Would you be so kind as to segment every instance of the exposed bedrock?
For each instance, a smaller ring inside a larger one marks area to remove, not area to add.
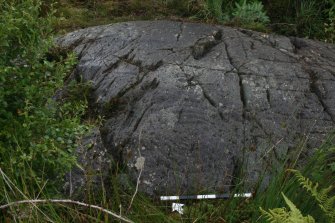
[[[71,78],[75,78],[79,81],[91,82],[93,86],[90,105],[99,115],[104,115],[106,120],[100,130],[104,150],[113,157],[115,161],[127,166],[131,177],[135,183],[142,168],[140,190],[149,194],[186,194],[195,193],[203,190],[215,192],[227,191],[239,180],[237,175],[242,168],[245,174],[243,181],[247,185],[253,185],[265,170],[269,171],[265,178],[271,175],[270,170],[272,166],[297,153],[297,146],[304,142],[304,148],[301,157],[309,155],[335,127],[335,46],[303,39],[271,35],[219,26],[166,21],[141,21],[102,26],[75,31],[57,40],[60,46],[74,50],[79,56],[79,62]]]

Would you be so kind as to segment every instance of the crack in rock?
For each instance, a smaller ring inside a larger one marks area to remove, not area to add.
[[[90,104],[96,115],[104,115],[104,121],[99,133],[107,155],[112,157],[113,162],[124,167],[125,173],[133,183],[137,182],[138,172],[136,166],[141,167],[142,160],[138,160],[139,156],[145,158],[145,167],[142,172],[139,191],[152,195],[164,193],[174,194],[182,191],[188,194],[198,193],[209,188],[216,192],[224,191],[228,192],[233,188],[239,173],[243,172],[244,185],[252,191],[259,180],[259,176],[264,175],[264,179],[271,180],[270,169],[276,168],[283,158],[294,154],[294,149],[307,134],[306,147],[310,153],[320,145],[325,135],[335,128],[335,114],[332,109],[335,102],[335,90],[332,84],[335,80],[335,49],[326,44],[313,41],[235,29],[229,27],[168,21],[136,21],[80,30],[59,38],[56,42],[62,47],[72,47],[80,56],[77,67],[69,79],[77,77],[77,81],[92,82],[93,86]],[[84,178],[76,177],[74,183],[85,182]],[[266,188],[266,181],[259,183]],[[141,154],[137,154],[140,143]]]
[[[183,22],[181,22],[179,28],[180,29],[179,34],[178,32],[176,39],[177,37],[177,42],[178,42],[183,32],[184,26]]]
[[[323,107],[323,111],[329,115],[329,116],[334,124],[335,122],[335,115],[330,112],[330,109],[328,105],[324,102],[322,93],[321,92],[318,86],[317,81],[318,81],[317,77],[313,72],[309,71],[306,71],[309,73],[310,77],[310,86],[311,92],[315,94],[316,95],[318,100],[322,106]]]

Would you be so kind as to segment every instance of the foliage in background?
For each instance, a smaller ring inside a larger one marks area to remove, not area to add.
[[[62,175],[76,162],[72,152],[76,147],[76,140],[86,131],[88,127],[80,124],[80,118],[85,111],[87,104],[83,101],[58,101],[53,98],[57,90],[63,86],[63,78],[72,70],[76,57],[72,54],[65,58],[57,58],[57,60],[49,60],[46,56],[53,43],[50,37],[52,29],[50,25],[51,17],[41,17],[40,12],[41,2],[36,0],[14,1],[6,1],[2,0],[0,6],[0,104],[0,167],[16,184],[23,191],[35,195],[39,193],[39,187],[47,181],[51,185],[62,182]],[[8,202],[11,198],[4,193],[5,185],[0,183],[0,203]],[[51,188],[47,186],[45,189]]]
[[[262,2],[256,1],[248,2],[245,0],[206,0],[205,7],[209,12],[209,13],[219,21],[224,22],[234,21],[236,25],[247,25],[253,23],[260,23],[265,24],[270,21],[264,10]]]
[[[223,5],[225,5],[225,0],[207,0],[205,6],[206,6],[206,10],[210,13],[220,21],[226,20],[225,19],[223,8]]]
[[[251,3],[247,3],[246,0],[245,0],[240,3],[235,3],[236,8],[234,10],[232,14],[234,17],[234,19],[238,20],[241,24],[260,23],[261,23],[265,24],[269,22],[269,18],[264,11],[263,3],[255,1]]]
[[[209,11],[210,15],[214,17],[220,21],[224,22],[229,20],[231,16],[231,13],[233,10],[237,1],[235,0],[205,0],[205,6],[208,11]]]
[[[296,35],[299,35],[303,37],[321,37],[323,32],[323,22],[325,19],[324,15],[323,15],[322,11],[324,7],[322,1],[321,2],[321,3],[314,0],[304,0],[306,1],[301,1],[300,4],[296,2],[296,12],[294,20],[296,27]]]
[[[325,27],[326,41],[333,43],[335,43],[335,0],[329,0],[330,6],[330,8],[325,11],[328,13],[328,21],[325,23]]]
[[[204,4],[203,0],[59,0],[56,5],[58,9],[57,13],[56,13],[59,19],[52,24],[58,32],[65,32],[72,30],[89,26],[125,21],[137,20],[160,19],[168,18],[172,19],[193,17],[194,18],[198,17],[204,9]],[[48,0],[43,0],[47,4]]]
[[[334,0],[230,0],[61,0],[56,4],[59,11],[57,14],[60,19],[53,24],[59,32],[64,32],[84,27],[122,21],[137,20],[160,19],[177,19],[206,22],[211,22],[246,28],[266,32],[273,31],[283,35],[315,38],[330,42],[334,41],[335,32],[334,23]],[[44,0],[46,5],[50,1]]]
[[[266,31],[265,25],[269,23],[270,21],[268,16],[267,16],[262,3],[257,1],[254,1],[248,4],[246,0],[244,0],[239,3],[235,2],[235,8],[233,9],[232,16],[233,16],[232,20],[235,26],[239,26],[243,28],[253,29],[259,31]]]
[[[42,197],[58,197],[57,191],[51,188],[61,181],[61,177],[75,161],[72,153],[78,138],[87,130],[87,126],[81,124],[81,118],[86,109],[85,97],[77,98],[83,89],[75,83],[72,88],[67,89],[69,94],[64,100],[55,100],[56,89],[63,87],[63,81],[75,63],[74,54],[63,57],[57,53],[48,55],[52,42],[50,35],[54,26],[58,32],[111,22],[135,19],[170,18],[186,19],[190,17],[210,21],[216,16],[218,22],[230,22],[237,10],[236,4],[243,5],[240,1],[232,0],[187,0],[183,1],[167,0],[62,0],[57,4],[59,11],[57,21],[46,14],[53,12],[48,0],[41,5],[39,0],[11,1],[0,0],[0,167],[7,175],[0,174],[0,205],[15,200]],[[108,187],[102,186],[101,191],[96,191],[88,185],[86,202],[95,203],[127,216],[137,222],[256,222],[259,218],[259,206],[267,210],[284,206],[286,201],[281,197],[281,191],[298,206],[303,216],[310,215],[318,222],[327,222],[327,218],[313,196],[307,197],[302,192],[299,182],[286,171],[287,168],[297,168],[314,182],[318,182],[321,188],[327,188],[335,183],[335,165],[333,143],[332,137],[309,161],[307,166],[293,166],[288,162],[283,165],[281,170],[275,169],[273,180],[265,191],[255,191],[253,199],[235,199],[187,203],[186,215],[171,214],[170,203],[154,202],[141,194],[136,195],[132,208],[127,210],[134,191],[134,187],[125,188],[123,176],[116,171],[112,175]],[[262,1],[271,21],[270,26],[277,22],[278,27],[272,26],[275,31],[294,35],[314,37],[334,41],[334,0],[313,1],[309,0],[276,0],[272,1]],[[113,221],[109,217],[97,211],[69,206],[45,205],[40,207],[22,206],[8,210],[4,216],[0,215],[0,221],[33,221],[38,222],[49,221],[62,222]],[[237,192],[243,192],[245,188],[237,186],[233,189]],[[258,7],[257,13],[266,11]],[[319,21],[329,24],[324,27]],[[82,86],[86,92],[90,87]],[[255,3],[246,1],[246,5]]]
[[[280,34],[297,36],[301,37],[316,38],[321,40],[328,39],[329,34],[326,34],[325,29],[325,24],[331,20],[332,20],[332,16],[329,14],[329,10],[334,7],[334,0],[275,0],[273,1],[267,1],[264,3],[271,21],[271,26],[274,31],[280,33]]]
[[[235,26],[263,31],[267,30],[264,26],[268,26],[274,31],[286,35],[292,35],[302,37],[317,38],[322,40],[325,39],[329,42],[332,42],[334,38],[334,12],[334,0],[274,0],[270,1],[244,0],[206,0],[206,7],[210,13],[211,16],[224,23]]]

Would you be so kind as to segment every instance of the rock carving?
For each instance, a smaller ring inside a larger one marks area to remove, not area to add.
[[[149,194],[189,194],[201,191],[226,192],[241,179],[247,185],[254,185],[265,170],[264,182],[270,178],[272,167],[288,157],[292,157],[300,151],[299,145],[306,147],[300,155],[301,159],[311,154],[334,128],[335,124],[335,46],[306,39],[293,38],[219,26],[168,21],[137,21],[89,28],[76,31],[57,39],[59,46],[73,50],[78,54],[79,62],[74,72],[70,78],[85,82],[91,82],[93,88],[89,107],[98,114],[103,115],[106,120],[100,130],[102,147],[114,160],[128,166],[129,174],[135,183],[139,172],[140,157],[145,157],[145,166],[141,178],[140,190]],[[239,174],[242,169],[246,178],[239,179]]]

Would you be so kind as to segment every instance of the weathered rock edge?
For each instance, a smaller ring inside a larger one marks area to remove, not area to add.
[[[237,174],[242,168],[246,175],[244,182],[248,185],[253,185],[262,173],[291,154],[297,153],[297,146],[303,142],[304,148],[301,157],[310,154],[334,128],[335,122],[335,50],[334,45],[303,39],[271,35],[219,26],[167,21],[139,21],[94,27],[76,31],[58,39],[58,43],[61,47],[72,49],[78,54],[79,62],[71,78],[86,82],[92,82],[93,88],[91,107],[107,118],[100,131],[104,150],[117,161],[128,166],[130,175],[135,183],[142,166],[144,167],[141,177],[140,190],[150,194],[182,194],[198,192],[202,190],[218,191],[227,190],[239,180]]]

